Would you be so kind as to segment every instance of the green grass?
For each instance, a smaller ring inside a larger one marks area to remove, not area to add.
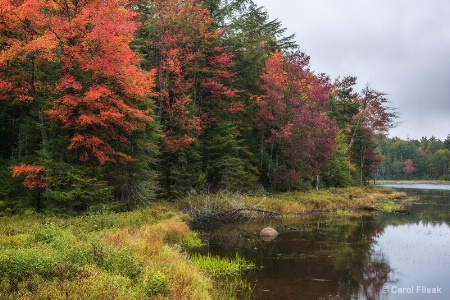
[[[81,216],[52,216],[28,212],[23,214],[0,217],[0,299],[67,299],[67,294],[72,299],[234,299],[244,297],[237,290],[251,291],[251,287],[239,277],[240,272],[256,267],[253,263],[238,256],[231,258],[222,258],[213,256],[189,255],[185,252],[202,246],[201,233],[191,231],[186,222],[191,218],[180,211],[224,211],[236,208],[255,208],[274,211],[289,215],[311,211],[331,211],[346,219],[356,207],[370,207],[390,209],[405,195],[386,189],[374,189],[349,188],[339,190],[335,189],[303,193],[299,192],[264,196],[253,196],[232,194],[206,195],[187,198],[175,203],[156,202],[150,207],[130,212],[116,213],[103,209]]]
[[[242,271],[252,269],[256,267],[253,262],[248,261],[236,254],[235,258],[231,258],[207,255],[194,254],[192,257],[193,262],[196,267],[210,275],[215,277],[219,276],[236,275],[240,274]]]
[[[213,299],[221,296],[215,287],[214,281],[195,266],[192,261],[181,249],[198,247],[201,242],[199,234],[190,231],[186,223],[188,216],[178,213],[173,204],[157,203],[152,207],[132,212],[120,213],[101,211],[83,216],[71,217],[59,217],[36,214],[28,214],[0,217],[0,299],[67,299],[66,295],[70,295],[70,299]]]

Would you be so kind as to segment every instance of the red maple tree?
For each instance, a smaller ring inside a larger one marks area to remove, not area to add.
[[[402,169],[405,174],[409,174],[413,173],[416,169],[413,165],[414,164],[412,160],[410,159],[408,159],[402,162],[404,166]]]
[[[327,76],[313,74],[309,68],[309,57],[302,52],[297,51],[284,54],[276,51],[267,61],[261,77],[264,94],[257,98],[258,109],[257,116],[262,143],[262,147],[270,150],[272,158],[276,161],[272,171],[275,175],[274,181],[290,180],[294,182],[309,175],[317,175],[321,174],[321,168],[333,151],[335,143],[336,127],[334,120],[330,119],[327,114],[329,112],[328,95],[331,87]]]
[[[218,111],[226,110],[232,114],[243,109],[243,104],[229,100],[237,96],[237,91],[228,87],[226,83],[232,81],[233,74],[229,72],[229,68],[233,66],[232,55],[224,50],[221,39],[222,31],[215,27],[214,20],[211,16],[209,10],[203,7],[201,1],[156,0],[152,2],[151,28],[146,32],[146,47],[149,60],[158,69],[156,81],[157,85],[159,114],[163,126],[166,151],[173,152],[188,148],[215,117]]]
[[[79,151],[82,162],[94,157],[101,163],[109,161],[114,162],[119,158],[130,159],[128,155],[117,150],[117,144],[127,142],[131,133],[151,121],[151,109],[141,109],[138,102],[148,102],[154,83],[155,71],[144,73],[137,66],[140,59],[129,46],[138,25],[135,21],[135,13],[126,7],[126,1],[119,2],[112,0],[101,1],[96,0],[86,2],[56,1],[58,11],[51,16],[51,32],[57,37],[59,52],[58,57],[61,67],[60,71],[62,75],[55,87],[59,96],[54,103],[52,108],[46,111],[50,118],[59,122],[72,133],[68,149]]]
[[[22,180],[22,185],[32,190],[37,189],[44,188],[48,185],[44,178],[45,172],[45,166],[38,166],[26,164],[20,164],[22,165],[12,167],[11,172],[13,177],[18,177],[24,175],[25,177],[23,181]]]

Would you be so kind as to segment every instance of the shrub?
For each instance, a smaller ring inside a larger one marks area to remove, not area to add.
[[[32,232],[29,238],[29,244],[41,243],[46,244],[56,249],[61,250],[67,249],[75,244],[77,239],[75,235],[69,230],[64,230],[54,223],[50,222],[45,224],[43,228],[38,229]]]
[[[0,255],[0,281],[5,279],[9,282],[11,290],[17,290],[19,282],[37,275],[47,279],[57,275],[56,268],[61,261],[60,257],[53,249],[28,248],[30,249],[16,249],[3,251]]]
[[[158,294],[162,294],[166,295],[168,293],[169,285],[170,282],[168,277],[160,272],[158,271],[148,276],[147,277],[144,281],[144,291],[146,296],[150,299],[154,296]]]
[[[202,240],[200,234],[200,232],[196,231],[190,231],[183,239],[181,244],[185,249],[190,250],[201,247],[203,245]]]
[[[117,249],[99,240],[92,242],[92,250],[93,260],[96,265],[101,268],[105,270],[110,272],[134,279],[139,275],[141,271],[141,267],[137,259],[133,254],[128,248],[124,247]]]

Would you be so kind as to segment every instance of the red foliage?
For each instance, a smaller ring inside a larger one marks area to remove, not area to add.
[[[33,96],[34,89],[41,83],[36,77],[32,75],[40,66],[50,61],[55,61],[55,51],[57,44],[57,38],[48,32],[48,20],[41,8],[47,5],[44,1],[33,0],[25,1],[0,0],[0,100],[10,100],[15,102],[35,100]]]
[[[153,119],[149,116],[150,110],[142,110],[137,107],[136,101],[147,101],[154,84],[155,71],[144,73],[136,66],[140,59],[129,47],[138,24],[134,20],[135,14],[124,6],[125,2],[95,0],[75,5],[70,1],[66,10],[62,10],[51,18],[52,31],[58,38],[62,52],[60,56],[63,75],[55,86],[61,97],[55,101],[53,108],[46,112],[51,119],[60,121],[64,128],[70,129],[74,132],[68,149],[80,150],[80,160],[87,160],[94,156],[101,164],[108,161],[115,162],[117,157],[128,158],[128,156],[115,150],[111,143],[115,142],[124,143],[128,141],[130,134]],[[86,81],[86,74],[92,79]]]
[[[402,169],[405,174],[409,174],[413,173],[416,169],[413,165],[413,161],[410,159],[408,159],[403,162],[404,167]]]
[[[14,177],[18,177],[22,175],[25,175],[22,185],[32,190],[35,189],[44,188],[48,185],[44,178],[45,167],[41,166],[37,166],[25,164],[18,166],[14,166],[11,168],[12,176]]]
[[[300,177],[320,174],[320,168],[332,153],[335,145],[336,126],[334,121],[329,118],[327,114],[329,110],[328,97],[330,86],[328,77],[322,75],[316,76],[309,69],[309,59],[303,52],[295,52],[284,55],[276,51],[267,61],[261,77],[263,81],[261,86],[265,93],[257,99],[258,107],[257,116],[260,132],[266,147],[277,145],[280,149],[280,153],[284,159],[284,163],[289,169],[283,172],[294,178],[293,172],[297,172]]]
[[[69,149],[80,151],[80,160],[96,159],[101,163],[128,156],[115,150],[114,144],[127,142],[131,133],[141,128],[152,119],[149,114],[152,110],[138,108],[138,102],[147,102],[154,84],[155,71],[143,73],[137,66],[140,60],[137,54],[130,49],[129,45],[139,24],[135,22],[136,14],[127,5],[129,1],[101,0],[83,1],[43,0],[30,0],[24,1],[0,0],[0,30],[1,34],[0,69],[0,99],[9,98],[14,101],[36,100],[39,93],[47,95],[40,101],[49,101],[47,115],[53,120],[58,121],[72,134]],[[41,82],[35,74],[37,69],[43,72],[50,67],[54,75],[61,74],[57,82]],[[22,68],[13,67],[17,62],[24,63]],[[149,107],[148,103],[142,106]],[[5,67],[5,73],[1,67]]]
[[[150,39],[147,46],[151,49],[155,49],[156,53],[149,53],[150,56],[159,57],[158,61],[154,62],[158,69],[157,85],[158,91],[158,101],[162,124],[164,128],[166,150],[173,152],[190,146],[215,117],[216,111],[225,110],[234,113],[243,109],[242,104],[230,104],[230,99],[237,96],[237,91],[229,88],[225,83],[231,81],[232,74],[228,69],[233,66],[232,55],[224,51],[221,39],[222,32],[214,27],[214,20],[207,9],[204,9],[199,1],[155,0],[153,4],[155,9],[153,22],[155,37]]]

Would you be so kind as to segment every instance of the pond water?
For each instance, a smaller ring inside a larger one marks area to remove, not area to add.
[[[351,216],[343,212],[302,216],[294,218],[272,219],[265,222],[227,225],[207,235],[208,244],[203,251],[216,255],[234,257],[237,253],[247,259],[256,262],[257,270],[246,272],[241,276],[254,287],[252,295],[245,294],[240,298],[261,299],[440,299],[450,299],[450,191],[416,189],[407,191],[417,199],[406,204],[410,211],[410,215],[384,212]],[[273,240],[269,242],[262,241],[257,234],[264,226],[272,226],[280,229],[280,234]]]
[[[431,190],[450,190],[450,184],[378,184],[377,186],[385,187],[389,187],[399,189],[412,189]]]

